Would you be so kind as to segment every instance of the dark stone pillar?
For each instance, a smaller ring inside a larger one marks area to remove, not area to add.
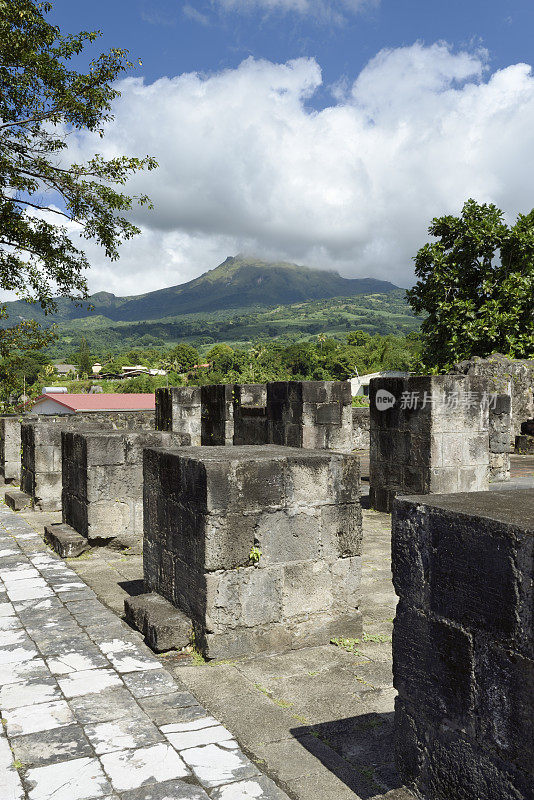
[[[399,498],[394,503],[392,544],[393,578],[399,601],[394,627],[393,646],[394,685],[398,692],[395,717],[397,766],[404,782],[426,800],[532,800],[534,789],[534,629],[533,625],[534,523],[534,490],[482,492],[444,496]]]

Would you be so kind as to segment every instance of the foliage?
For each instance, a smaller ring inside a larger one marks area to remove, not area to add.
[[[169,368],[178,373],[185,372],[200,363],[200,356],[198,350],[194,347],[186,343],[179,343],[171,349],[162,363],[163,368]]]
[[[89,391],[91,385],[98,384],[106,392],[151,392],[162,386],[197,385],[220,383],[253,383],[280,380],[343,380],[354,376],[357,371],[360,375],[382,369],[411,369],[419,357],[420,344],[418,335],[353,337],[350,333],[341,339],[326,337],[307,342],[254,341],[246,347],[214,346],[199,360],[209,360],[210,367],[192,369],[185,373],[178,373],[171,370],[164,376],[143,375],[127,379],[106,380],[99,376],[87,381],[60,381],[60,385],[66,386],[72,392]],[[148,367],[159,367],[171,363],[176,347],[163,352],[148,347],[145,351],[138,349],[109,361],[109,354],[102,353],[98,359],[104,366],[104,372],[120,372],[123,365],[143,364]],[[32,394],[39,394],[43,385],[54,385],[53,381],[40,375],[32,390]],[[365,342],[359,346],[351,345],[349,341]],[[360,402],[367,405],[368,400],[364,398]]]
[[[37,323],[24,321],[15,326],[2,331],[0,337],[0,398],[9,408],[12,404],[10,401],[11,395],[20,395],[24,388],[29,388],[38,378],[41,369],[49,360],[49,356],[41,350],[55,337],[55,329],[41,330]],[[0,316],[2,311],[0,307]]]
[[[475,356],[486,357],[496,351],[513,358],[534,357],[534,211],[520,216],[512,227],[503,221],[503,212],[493,205],[479,204],[471,199],[464,204],[461,217],[447,216],[434,218],[428,232],[438,240],[421,247],[415,258],[415,272],[419,279],[415,286],[407,292],[407,299],[416,314],[428,314],[421,324],[422,340],[421,363],[428,369],[446,371],[454,363]]]
[[[83,250],[75,246],[67,226],[78,231],[83,238],[96,240],[110,259],[117,259],[119,244],[140,231],[123,215],[132,208],[133,200],[142,205],[149,204],[146,196],[131,197],[116,190],[135,172],[156,167],[155,159],[119,156],[106,161],[98,154],[83,164],[71,163],[66,152],[69,132],[84,130],[103,136],[105,123],[109,121],[111,104],[118,94],[112,84],[119,74],[131,66],[127,51],[115,48],[91,62],[88,73],[71,70],[68,63],[99,36],[99,32],[82,32],[76,35],[63,34],[45,18],[52,5],[31,0],[0,0],[0,70],[2,90],[0,94],[0,288],[15,291],[21,299],[38,304],[46,314],[56,308],[55,296],[82,298],[87,294],[84,271],[89,265]],[[7,341],[28,339],[28,327],[22,327],[21,334],[2,331],[0,336]],[[49,341],[49,334],[39,334],[35,325],[32,334],[34,349]],[[8,362],[1,368],[7,372]]]
[[[88,345],[86,339],[82,337],[79,350],[75,358],[75,364],[77,365],[80,376],[84,375],[88,377],[92,375],[92,360],[90,350]]]

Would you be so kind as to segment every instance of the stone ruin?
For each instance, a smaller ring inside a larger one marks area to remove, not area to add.
[[[511,398],[511,431],[510,448],[513,449],[516,436],[521,435],[521,425],[528,420],[534,418],[534,360],[511,359],[499,353],[495,353],[487,358],[476,357],[462,362],[454,366],[453,370],[454,374],[461,374],[488,379],[490,386],[490,391],[499,394],[508,394]]]
[[[201,387],[173,387],[156,389],[155,395],[156,399],[155,426],[157,430],[166,431],[173,431],[189,438],[189,446],[201,446]]]
[[[370,406],[352,407],[352,448],[356,450],[369,450],[370,446]]]
[[[73,543],[72,532],[76,532],[85,541],[79,542],[80,548],[104,543],[123,548],[140,548],[143,537],[143,451],[145,447],[162,446],[180,446],[183,442],[178,434],[156,431],[82,431],[62,431],[62,514],[63,524],[47,526],[47,538],[57,545],[65,541]]]
[[[6,483],[14,483],[18,484],[20,480],[21,460],[21,419],[20,415],[0,415],[0,474],[3,476]]]
[[[440,375],[403,378],[377,378],[370,381],[370,501],[373,509],[390,513],[395,495],[442,493],[485,490],[489,484],[489,407],[487,382],[482,378],[464,376]],[[470,402],[460,402],[458,396],[469,398]]]
[[[534,589],[534,490],[507,491],[396,499],[393,517],[393,579],[399,602],[394,625],[393,648],[394,687],[398,690],[395,719],[396,761],[401,778],[418,796],[427,800],[491,800],[530,800],[534,793],[534,719],[532,712],[534,697]]]
[[[346,381],[290,381],[263,384],[225,385],[213,385],[203,386],[194,391],[180,387],[156,390],[156,427],[160,430],[170,430],[191,434],[193,443],[208,446],[245,444],[249,445],[276,444],[313,449],[325,449],[349,452],[352,448],[352,416],[350,383]]]
[[[259,445],[269,443],[269,437],[267,411],[267,384],[244,384],[234,386],[233,408],[234,426],[233,445],[255,444]]]
[[[114,411],[112,412],[91,412],[69,415],[50,415],[30,416],[23,418],[21,429],[22,454],[21,459],[21,489],[31,500],[33,506],[44,511],[61,511],[62,475],[61,436],[62,431],[89,429],[94,428],[98,430],[142,430],[154,428],[154,413],[150,411]]]
[[[489,469],[490,481],[510,481],[510,442],[512,435],[511,400],[510,395],[497,394],[489,406]]]
[[[148,595],[126,600],[127,616],[148,634],[152,610],[163,608],[156,595],[168,601],[162,614],[169,631],[172,627],[172,606],[191,620],[196,644],[207,658],[228,658],[328,643],[332,636],[359,636],[362,620],[358,605],[360,581],[362,524],[359,497],[359,459],[355,456],[269,445],[259,446],[212,447],[145,450],[144,577]],[[177,631],[183,635],[184,628],[175,610]]]
[[[521,432],[516,438],[515,443],[515,449],[516,453],[524,455],[534,455],[534,419],[530,419],[522,423]]]

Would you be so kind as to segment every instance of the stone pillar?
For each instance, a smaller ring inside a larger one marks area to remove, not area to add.
[[[486,380],[482,378],[452,375],[400,378],[377,378],[370,381],[370,502],[375,510],[390,512],[395,495],[439,493],[483,490],[488,488],[489,474],[489,404],[491,400]]]
[[[234,421],[233,417],[234,405],[234,386],[230,384],[203,385],[200,390],[201,394],[201,444],[207,446],[232,445],[234,436]]]
[[[291,381],[267,383],[267,410],[269,437],[270,443],[310,449],[325,449],[348,453],[352,448],[352,425],[351,390],[349,382],[307,381]]]
[[[19,483],[20,479],[21,459],[21,419],[20,415],[4,415],[0,417],[0,472],[3,476],[6,483],[8,482]]]
[[[359,460],[355,456],[264,445],[260,446],[183,448],[166,452],[160,449],[145,449],[144,474],[145,496],[143,561],[146,589],[162,596],[192,619],[197,645],[208,658],[234,657],[328,643],[332,636],[358,636],[361,631],[361,615],[358,607],[361,564],[361,510],[359,502]]]
[[[198,446],[201,442],[201,398],[200,387],[174,387],[170,388],[160,388],[156,390],[156,430],[171,431],[180,434],[190,436],[190,446]]]
[[[352,407],[352,434],[353,432],[352,445],[353,449],[364,450],[369,450],[370,444],[370,410],[368,406],[363,407]]]
[[[234,386],[233,397],[234,445],[256,445],[268,443],[267,398],[267,384],[237,384]]]
[[[136,430],[153,429],[154,421],[154,412],[136,411],[113,411],[111,412],[92,412],[68,415],[41,415],[24,418],[21,427],[22,456],[21,461],[21,489],[30,496],[35,507],[44,511],[61,511],[62,476],[61,457],[61,431],[85,429],[108,430]]]
[[[113,541],[116,546],[131,547],[142,544],[143,532],[143,448],[150,447],[180,445],[180,436],[169,432],[147,431],[137,433],[86,430],[84,431],[62,431],[62,520],[92,544]]]
[[[489,421],[490,481],[510,481],[510,445],[512,434],[511,399],[510,395],[495,395],[495,401],[489,404]]]
[[[424,800],[532,800],[534,783],[534,718],[532,712],[534,697],[534,595],[532,579],[534,572],[534,491],[507,491],[444,496],[400,498],[394,503],[392,544],[393,578],[399,601],[394,627],[393,646],[394,685],[398,692],[395,717],[396,761],[402,781]]]

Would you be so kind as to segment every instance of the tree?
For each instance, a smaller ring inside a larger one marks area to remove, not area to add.
[[[415,271],[419,281],[407,293],[407,299],[416,314],[427,314],[421,325],[422,339],[421,362],[424,368],[446,371],[453,363],[475,356],[486,357],[497,351],[514,358],[534,357],[534,210],[525,216],[520,214],[514,226],[506,225],[502,211],[492,204],[479,204],[471,199],[464,204],[461,217],[447,216],[433,219],[428,232],[438,240],[421,247],[415,258]]]
[[[79,350],[77,355],[76,362],[78,367],[78,371],[80,375],[92,376],[92,360],[90,350],[88,345],[86,339],[82,337]]]
[[[15,291],[23,300],[38,302],[47,314],[55,310],[54,295],[81,299],[88,295],[84,272],[89,266],[86,255],[72,240],[66,225],[73,222],[83,238],[96,240],[110,259],[117,259],[120,243],[140,232],[124,215],[136,203],[150,204],[146,195],[131,197],[117,190],[135,171],[157,167],[155,159],[120,156],[107,160],[97,154],[85,163],[71,163],[67,150],[67,136],[74,131],[85,130],[103,136],[105,124],[111,119],[111,103],[119,94],[111,83],[131,65],[127,51],[115,48],[91,62],[88,73],[69,69],[69,62],[100,35],[99,31],[65,35],[45,19],[52,4],[26,0],[0,0],[0,288]]]
[[[185,372],[200,363],[200,356],[198,350],[194,347],[186,343],[179,343],[169,350],[163,362],[170,368],[179,373]]]

